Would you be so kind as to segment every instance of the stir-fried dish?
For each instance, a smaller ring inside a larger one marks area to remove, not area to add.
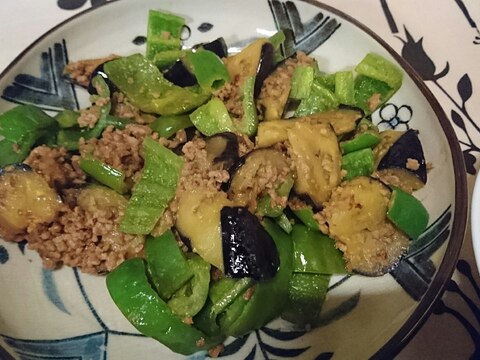
[[[89,90],[91,105],[78,111],[64,110],[53,116],[32,105],[20,105],[0,115],[0,235],[7,241],[27,240],[29,248],[37,251],[46,267],[72,266],[91,274],[106,275],[108,291],[119,309],[138,330],[184,355],[208,349],[211,356],[218,355],[227,336],[240,337],[278,317],[305,328],[316,327],[332,274],[382,275],[392,270],[428,225],[428,212],[412,193],[427,184],[427,166],[417,131],[379,130],[370,119],[370,114],[383,105],[402,85],[402,71],[382,56],[369,52],[353,69],[325,74],[314,58],[301,52],[285,55],[283,32],[254,41],[237,54],[229,54],[223,37],[188,48],[182,47],[181,34],[185,24],[182,17],[152,10],[149,15],[146,53],[71,62],[64,71],[69,80]]]

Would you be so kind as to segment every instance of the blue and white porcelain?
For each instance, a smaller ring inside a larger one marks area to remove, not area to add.
[[[418,129],[427,159],[432,165],[427,186],[415,194],[430,212],[430,223],[427,230],[394,271],[381,277],[373,278],[358,275],[332,278],[323,313],[323,325],[307,333],[295,329],[287,322],[276,320],[264,328],[240,339],[229,339],[222,355],[225,359],[268,359],[287,358],[322,359],[361,359],[371,357],[391,357],[424,321],[434,301],[440,296],[446,282],[452,274],[464,235],[467,213],[467,193],[463,158],[452,128],[437,102],[415,72],[380,39],[363,25],[331,8],[312,1],[248,0],[204,0],[200,2],[192,0],[124,0],[110,2],[74,17],[44,35],[27,49],[0,75],[0,113],[20,103],[33,103],[52,113],[68,108],[75,109],[88,105],[88,96],[85,90],[74,86],[62,78],[62,69],[69,61],[106,56],[110,54],[126,55],[146,51],[141,37],[145,35],[148,9],[154,8],[172,12],[185,17],[190,33],[186,46],[223,36],[232,51],[259,37],[270,36],[280,28],[292,29],[291,44],[300,50],[310,53],[317,59],[321,69],[328,72],[353,68],[367,52],[376,52],[400,64],[405,74],[404,84],[398,93],[381,109],[372,115],[372,120],[382,128]],[[104,277],[87,275],[66,267],[54,271],[43,269],[39,257],[23,243],[10,243],[0,240],[0,348],[0,357],[30,360],[61,359],[179,359],[185,357],[173,353],[156,341],[140,335],[121,314],[108,295]],[[189,358],[202,359],[208,357],[206,353],[199,353]]]

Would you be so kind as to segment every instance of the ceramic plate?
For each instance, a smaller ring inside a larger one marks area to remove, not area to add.
[[[371,117],[381,128],[418,129],[427,160],[433,164],[427,186],[415,194],[430,212],[429,228],[392,273],[376,278],[357,276],[332,278],[326,302],[322,312],[322,326],[310,332],[296,331],[287,323],[277,320],[241,339],[228,339],[223,357],[230,359],[269,359],[273,358],[338,359],[391,356],[425,319],[432,304],[442,291],[444,283],[450,278],[463,239],[466,217],[466,182],[461,153],[450,124],[431,94],[411,69],[382,41],[364,26],[333,9],[313,2],[267,0],[177,1],[126,0],[110,3],[79,15],[63,23],[43,36],[20,55],[3,73],[0,80],[0,112],[21,103],[33,103],[52,113],[65,108],[76,109],[88,105],[88,93],[62,80],[62,71],[68,61],[106,56],[113,53],[123,55],[146,51],[141,36],[145,35],[148,9],[153,8],[169,11],[185,17],[190,31],[186,46],[223,36],[231,49],[239,48],[258,37],[270,36],[279,28],[293,30],[292,44],[317,58],[321,69],[328,72],[352,68],[369,52],[373,51],[399,63],[405,73],[404,85],[393,98]],[[16,244],[0,240],[0,345],[16,359],[183,359],[152,339],[141,336],[125,319],[108,296],[104,277],[85,275],[74,269],[64,267],[55,271],[43,269],[38,255],[27,248],[23,242]],[[189,358],[202,360],[207,354],[199,353]]]
[[[480,216],[480,177],[477,176],[474,187],[471,204],[471,225],[473,246],[475,258],[476,259],[477,269],[480,274],[480,220],[479,222]]]

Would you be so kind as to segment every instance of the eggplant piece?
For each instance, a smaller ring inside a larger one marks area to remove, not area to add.
[[[176,85],[182,87],[187,87],[195,85],[197,82],[195,75],[191,72],[187,65],[181,60],[177,60],[172,66],[163,73],[164,78]]]
[[[313,124],[329,124],[332,128],[337,136],[343,136],[355,130],[358,122],[363,116],[363,111],[349,107],[343,107],[338,109],[321,112],[307,116],[298,118],[285,120],[286,119],[265,121],[259,123],[256,141],[258,147],[268,147],[273,145],[276,143],[286,141],[288,138],[287,131],[294,127],[296,122],[301,122]]]
[[[350,181],[344,183],[332,192],[332,196],[325,205],[321,213],[328,228],[328,235],[336,241],[336,247],[342,251],[348,270],[368,276],[380,276],[392,270],[409,247],[409,239],[404,233],[396,228],[387,218],[388,205],[391,195],[389,188],[377,180],[367,177],[358,177]]]
[[[377,169],[376,176],[386,183],[392,185],[397,186],[408,192],[412,192],[421,188],[427,183],[427,168],[422,145],[418,136],[418,131],[411,129],[401,135],[390,147],[386,153],[379,161]]]
[[[14,164],[3,169],[0,173],[0,235],[7,240],[17,240],[25,231],[28,226],[52,221],[56,216],[59,209],[61,201],[55,190],[51,188],[43,177],[32,170],[28,165],[20,164]]]
[[[205,141],[206,143],[207,159],[214,164],[223,164],[223,169],[229,169],[232,165],[238,161],[239,157],[239,146],[237,136],[233,133],[224,132],[226,133],[220,133],[207,138]]]
[[[105,72],[104,69],[104,65],[107,63],[105,62],[95,68],[95,69],[90,76],[88,85],[87,90],[90,95],[98,95],[98,92],[95,86],[93,85],[92,80],[97,74],[101,77],[102,77],[109,89],[111,95],[112,94],[118,90],[118,89],[113,82],[111,82],[108,76]]]
[[[228,48],[226,43],[223,37],[220,37],[215,40],[207,43],[201,43],[197,44],[192,47],[195,50],[199,48],[204,48],[202,49],[208,50],[216,54],[219,58],[224,58],[228,56]]]
[[[230,199],[244,206],[248,206],[253,212],[256,208],[258,199],[261,195],[265,195],[270,190],[275,190],[281,187],[282,184],[292,179],[293,175],[290,165],[290,163],[282,152],[271,148],[259,149],[250,152],[241,158],[234,164],[230,170],[230,180],[226,185]]]
[[[206,261],[223,271],[224,267],[223,262],[221,232],[220,223],[220,211],[225,206],[233,206],[232,202],[228,200],[225,193],[216,191],[200,189],[195,189],[184,193],[179,197],[177,216],[175,227],[182,236],[188,238],[193,251],[200,255]]]
[[[254,98],[256,99],[260,93],[264,80],[273,72],[276,67],[275,58],[275,52],[274,47],[271,43],[267,42],[262,46],[259,59],[256,76],[254,87]]]
[[[321,123],[315,124],[303,122],[295,122],[294,126],[287,131],[288,140],[290,144],[289,151],[296,169],[296,176],[294,189],[297,194],[306,194],[311,198],[317,207],[321,207],[324,202],[328,200],[332,191],[341,182],[341,152],[337,138],[335,133],[330,125]]]
[[[267,280],[273,278],[277,273],[280,263],[279,254],[274,241],[261,224],[257,217],[251,213],[244,207],[230,207],[226,206],[221,209],[221,225],[223,252],[223,259],[225,267],[225,273],[234,278],[250,277],[256,280]]]

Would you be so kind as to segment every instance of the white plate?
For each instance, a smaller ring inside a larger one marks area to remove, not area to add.
[[[277,320],[240,341],[226,343],[233,359],[293,357],[313,359],[385,357],[394,354],[425,319],[432,304],[451,275],[463,240],[466,218],[466,182],[461,153],[449,122],[429,91],[403,60],[369,30],[333,9],[313,3],[298,1],[290,2],[247,0],[197,1],[125,0],[110,3],[75,17],[48,32],[23,52],[3,73],[0,79],[0,112],[21,103],[34,103],[52,112],[68,107],[87,106],[88,93],[62,80],[61,73],[66,61],[100,57],[113,53],[124,55],[145,51],[144,46],[135,45],[132,39],[145,34],[148,9],[154,8],[166,10],[184,16],[192,33],[186,45],[212,40],[222,35],[230,46],[241,46],[255,38],[272,35],[279,26],[291,26],[300,21],[304,26],[293,26],[296,42],[300,49],[313,52],[323,70],[328,72],[353,68],[367,52],[373,51],[399,63],[405,72],[404,85],[382,110],[372,116],[374,123],[404,129],[408,127],[418,129],[427,160],[433,164],[427,186],[415,195],[426,205],[430,215],[430,226],[394,273],[376,278],[357,276],[349,278],[333,278],[323,311],[326,324],[308,333],[294,332],[288,323]],[[135,329],[124,319],[107,294],[104,278],[81,274],[69,268],[53,271],[43,270],[38,255],[20,245],[0,241],[0,345],[17,358],[32,359],[68,358],[97,359],[147,359],[184,358],[173,353],[154,340],[139,336]],[[208,31],[202,32],[197,29],[205,22],[214,26]],[[202,359],[206,354],[200,353],[190,358]]]

